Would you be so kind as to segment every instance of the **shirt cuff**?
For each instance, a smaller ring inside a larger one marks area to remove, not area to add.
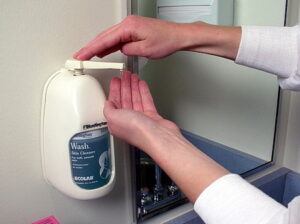
[[[297,68],[297,38],[298,26],[292,27],[270,27],[248,26],[242,26],[242,35],[239,50],[235,62],[239,64],[254,68],[274,74],[278,75],[279,78],[286,78],[290,76]]]
[[[267,223],[277,214],[286,211],[286,208],[253,186],[236,174],[228,174],[216,180],[208,187],[204,190],[195,202],[194,209],[203,220],[206,223],[214,224],[227,223],[234,224]]]

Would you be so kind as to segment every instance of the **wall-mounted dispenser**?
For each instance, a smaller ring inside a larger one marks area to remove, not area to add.
[[[115,177],[115,162],[113,138],[108,132],[107,123],[103,114],[103,108],[106,98],[103,90],[98,81],[93,77],[84,73],[84,69],[116,69],[121,70],[125,67],[123,63],[112,63],[85,61],[67,60],[65,67],[53,74],[48,80],[44,87],[41,120],[41,148],[43,171],[46,181],[62,192],[71,197],[84,200],[98,198],[108,193],[113,188]]]
[[[221,25],[226,25],[228,26],[233,25],[234,0],[157,0],[157,18],[170,21],[181,23],[189,23],[198,21],[202,21],[210,24]]]

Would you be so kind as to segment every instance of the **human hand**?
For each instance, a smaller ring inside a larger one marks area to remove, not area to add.
[[[235,59],[238,51],[241,37],[241,27],[232,27],[211,25],[202,22],[188,23],[177,23],[138,16],[130,15],[120,23],[102,32],[93,40],[79,51],[73,55],[74,59],[81,60],[88,60],[95,56],[102,57],[119,50],[127,56],[140,56],[152,59],[159,59],[170,55],[177,51],[182,50],[191,51],[219,56],[233,60]]]
[[[114,78],[110,84],[110,90],[108,99],[105,104],[104,109],[104,114],[108,122],[108,126],[111,133],[116,136],[145,151],[147,151],[147,142],[151,142],[151,141],[161,137],[163,132],[176,136],[181,136],[181,134],[178,127],[172,122],[162,118],[158,113],[155,107],[150,91],[146,82],[139,79],[138,75],[132,74],[128,71],[124,71],[121,78]]]
[[[152,59],[157,59],[162,58],[186,47],[188,38],[186,36],[187,33],[186,28],[187,24],[181,24],[143,17],[131,15],[126,18],[120,23],[102,32],[92,41],[73,56],[75,59],[82,60],[88,60],[96,55],[101,58],[120,49],[126,56],[140,56]]]
[[[176,183],[191,202],[195,202],[201,192],[217,179],[227,174],[228,172],[202,152],[196,148],[184,138],[180,132],[178,127],[172,122],[162,118],[157,112],[150,92],[146,82],[139,80],[138,76],[127,71],[124,71],[121,79],[116,77],[111,81],[109,97],[104,106],[104,114],[108,122],[109,129],[112,134],[145,151]]]

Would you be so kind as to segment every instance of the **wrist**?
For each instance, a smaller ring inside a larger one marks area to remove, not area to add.
[[[210,35],[209,30],[211,25],[206,23],[200,22],[196,22],[192,23],[180,24],[181,29],[179,33],[180,33],[181,37],[181,50],[190,50],[196,47],[202,46],[209,45],[212,40],[208,38]]]
[[[144,146],[143,150],[158,163],[159,163],[171,157],[167,156],[170,154],[175,150],[180,147],[185,148],[191,145],[183,136],[180,131],[179,128],[171,128],[171,129],[161,125],[159,125],[155,127],[151,127],[151,130],[148,129],[148,130],[144,132]]]
[[[236,57],[239,48],[241,36],[241,28],[239,27],[220,26],[208,24],[201,22],[197,22],[189,24],[184,24],[185,26],[182,31],[185,37],[182,45],[181,50],[193,51],[196,52],[209,54],[223,57],[234,60]]]

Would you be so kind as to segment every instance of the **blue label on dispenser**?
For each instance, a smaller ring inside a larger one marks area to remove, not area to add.
[[[110,136],[107,127],[99,129],[80,133],[72,137],[69,143],[71,163],[71,167],[73,180],[79,187],[86,189],[95,189],[101,187],[105,185],[109,182],[111,174],[110,141]]]

